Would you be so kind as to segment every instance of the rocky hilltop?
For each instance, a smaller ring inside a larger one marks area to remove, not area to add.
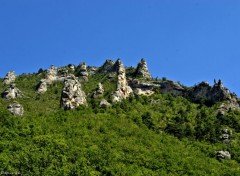
[[[49,87],[57,82],[63,83],[61,97],[59,100],[60,105],[64,110],[74,109],[81,105],[88,105],[87,101],[90,99],[101,99],[99,106],[107,107],[131,96],[140,96],[138,95],[148,96],[159,93],[170,94],[174,96],[181,96],[186,98],[195,103],[200,103],[209,106],[213,105],[219,102],[222,102],[218,109],[220,113],[225,114],[223,113],[232,109],[240,109],[239,102],[237,96],[229,91],[223,84],[221,80],[218,81],[214,80],[214,84],[212,87],[208,82],[203,82],[191,87],[187,87],[170,80],[153,79],[149,70],[145,59],[141,59],[136,68],[128,69],[130,67],[125,67],[120,59],[115,60],[117,61],[110,60],[106,60],[104,64],[100,67],[88,66],[85,62],[81,62],[77,67],[72,64],[59,68],[58,68],[53,65],[48,69],[37,74],[41,79],[36,86],[35,90],[37,94],[43,94],[47,93]],[[23,97],[22,91],[18,89],[15,80],[17,77],[14,71],[12,71],[7,73],[3,81],[4,85],[8,86],[2,93],[2,98],[9,99],[14,99]],[[86,94],[82,88],[82,84],[89,82],[89,80],[94,79],[98,76],[107,77],[107,79],[114,83],[115,90],[111,92],[106,92],[108,85],[98,82],[93,91]],[[8,108],[13,114],[20,114],[12,110]],[[21,116],[23,115],[23,111],[20,112]]]
[[[8,72],[4,78],[0,78],[0,131],[1,137],[0,170],[10,169],[8,173],[18,171],[23,175],[239,175],[240,161],[239,147],[240,143],[240,109],[238,97],[227,88],[226,88],[221,80],[214,80],[212,85],[204,81],[190,87],[185,86],[178,82],[172,80],[152,78],[146,59],[142,59],[134,66],[126,67],[120,59],[113,60],[107,59],[100,67],[92,66],[85,62],[58,67],[52,65],[47,69],[39,69],[38,73],[16,75],[14,71]]]

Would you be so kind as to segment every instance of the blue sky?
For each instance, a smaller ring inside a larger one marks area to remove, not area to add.
[[[208,81],[211,85],[214,79],[222,79],[225,86],[240,96],[240,68],[240,0],[100,0],[0,0],[0,77],[4,76],[9,70],[15,70],[17,74],[37,72],[39,68],[47,68],[52,64],[59,66],[71,63],[78,64],[84,60],[89,65],[100,66],[107,59],[114,59],[121,58],[124,64],[130,66],[136,66],[141,58],[145,58],[153,77],[166,77],[175,81],[179,81],[185,85],[190,86],[202,81]]]

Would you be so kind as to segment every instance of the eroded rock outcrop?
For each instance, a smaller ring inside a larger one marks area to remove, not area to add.
[[[126,77],[126,74],[125,69],[120,59],[118,59],[114,65],[114,67],[117,71],[117,90],[114,92],[113,97],[113,102],[118,102],[130,96],[133,92],[131,87],[129,86],[128,85]]]
[[[89,80],[88,79],[88,73],[87,66],[85,62],[81,62],[83,63],[80,63],[79,68],[79,74],[78,74],[81,79],[85,81]]]
[[[98,85],[96,89],[93,93],[93,96],[91,97],[96,98],[102,97],[104,93],[104,89],[102,84],[100,83],[98,83]]]
[[[231,159],[231,154],[227,151],[217,151],[216,154],[218,159]]]
[[[62,107],[66,110],[73,109],[79,106],[80,105],[87,105],[87,102],[85,92],[81,89],[81,85],[78,80],[74,75],[70,75],[65,79],[64,83],[64,87],[61,96],[61,102],[60,100],[61,107]]]
[[[15,72],[13,71],[11,71],[7,73],[3,80],[3,83],[6,84],[10,84],[14,82],[15,82],[16,76]]]
[[[148,69],[147,64],[145,60],[146,59],[141,59],[141,60],[137,67],[135,75],[138,77],[146,78],[147,79],[151,79],[152,77]]]
[[[190,92],[188,97],[193,101],[196,102],[206,103],[211,105],[221,101],[225,101],[219,108],[219,110],[222,114],[230,109],[240,109],[237,99],[236,95],[232,94],[228,89],[224,87],[221,80],[220,79],[217,83],[214,79],[214,84],[215,85],[211,86],[206,82],[202,82],[199,84],[193,87],[192,91]]]
[[[41,94],[45,93],[47,90],[47,86],[48,84],[46,79],[41,79],[41,80],[38,86],[37,87],[37,92]]]
[[[37,92],[41,94],[45,93],[47,90],[48,84],[49,86],[52,82],[57,80],[58,78],[57,76],[58,72],[57,68],[53,65],[51,65],[51,66],[47,71],[45,77],[45,79],[41,79],[40,83],[37,86]]]
[[[47,70],[46,76],[46,80],[51,81],[49,82],[54,81],[57,79],[57,75],[58,71],[56,67],[53,65],[51,65],[50,69]]]
[[[105,73],[109,72],[113,72],[115,70],[113,69],[115,62],[112,60],[106,60],[104,64],[103,65],[102,67],[101,65],[100,71]]]
[[[9,88],[5,90],[2,94],[2,97],[8,99],[14,99],[22,96],[23,95],[21,91],[18,89],[14,83],[12,83]]]
[[[100,102],[99,107],[104,108],[111,107],[112,105],[106,100],[104,99]]]
[[[19,102],[14,101],[13,103],[7,106],[7,108],[12,114],[20,116],[23,116],[24,112],[23,106],[18,103]]]

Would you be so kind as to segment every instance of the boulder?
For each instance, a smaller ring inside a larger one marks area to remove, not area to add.
[[[11,71],[7,73],[3,80],[3,83],[6,84],[10,84],[14,82],[15,82],[16,76],[15,72],[13,71]]]
[[[16,115],[23,116],[24,112],[23,106],[18,103],[19,102],[14,101],[13,103],[7,106],[7,108],[12,114]]]
[[[135,75],[138,77],[146,78],[147,79],[151,79],[152,77],[148,69],[146,61],[143,59],[141,59],[141,60],[137,67]]]
[[[230,154],[228,151],[217,151],[216,154],[218,159],[231,159],[231,155]]]
[[[8,88],[2,93],[2,97],[8,99],[14,99],[22,96],[22,92],[17,88],[15,84],[12,83],[9,88]]]
[[[87,102],[85,92],[81,89],[81,85],[78,80],[75,76],[71,74],[66,78],[64,82],[64,87],[61,96],[61,102],[60,100],[61,107],[62,107],[66,110],[73,109],[79,106],[80,105],[87,105]]]
[[[104,89],[102,84],[100,83],[98,83],[98,85],[96,89],[93,93],[93,98],[97,98],[102,97],[104,93]]]
[[[106,100],[104,99],[100,102],[99,107],[104,108],[111,107],[112,105]]]
[[[116,68],[117,74],[117,90],[113,93],[112,98],[113,96],[113,102],[116,102],[114,103],[121,101],[121,100],[126,98],[130,96],[133,92],[133,91],[129,85],[128,87],[128,82],[127,82],[125,69],[120,59],[118,59],[114,65],[115,70]]]

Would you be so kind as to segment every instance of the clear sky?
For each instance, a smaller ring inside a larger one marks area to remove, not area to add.
[[[202,81],[207,81],[213,85],[213,78],[222,79],[224,85],[240,96],[240,0],[0,0],[0,77],[4,76],[9,70],[15,70],[17,74],[37,72],[39,68],[47,69],[51,64],[60,66],[72,63],[77,65],[84,60],[89,65],[101,66],[106,59],[114,59],[121,58],[124,64],[128,66],[136,66],[141,58],[145,58],[153,77],[166,77],[175,81],[179,81],[185,85],[190,86]]]

